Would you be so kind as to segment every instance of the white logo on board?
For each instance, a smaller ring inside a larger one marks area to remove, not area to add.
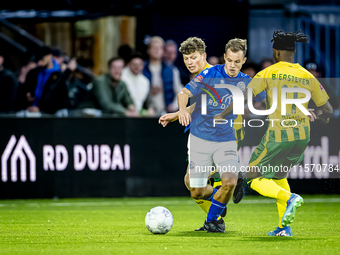
[[[10,159],[10,177],[12,182],[17,182],[18,176],[17,162],[19,159],[20,165],[20,179],[23,183],[27,181],[27,172],[29,172],[29,177],[30,181],[35,182],[36,180],[36,158],[33,152],[26,139],[23,135],[19,138],[18,143],[16,137],[12,135],[1,157],[1,178],[3,182],[8,182],[8,162]],[[27,165],[27,158],[29,163]]]

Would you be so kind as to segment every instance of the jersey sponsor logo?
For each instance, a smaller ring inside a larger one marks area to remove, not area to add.
[[[324,92],[324,88],[320,83],[319,86],[322,92],[323,90]]]
[[[197,82],[201,82],[203,79],[204,78],[200,75],[196,76],[198,77],[195,77],[194,81]]]
[[[206,75],[207,74],[209,70],[207,69],[203,71],[203,74]]]

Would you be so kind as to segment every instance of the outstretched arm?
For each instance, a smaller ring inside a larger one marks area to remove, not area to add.
[[[164,127],[166,127],[169,122],[173,122],[177,120],[178,120],[178,115],[179,111],[176,111],[178,112],[164,114],[164,115],[160,117],[158,122]],[[189,114],[191,115],[195,108],[196,104],[197,103],[194,103],[186,108]]]

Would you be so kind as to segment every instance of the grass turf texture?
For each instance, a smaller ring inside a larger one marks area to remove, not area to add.
[[[149,254],[268,254],[340,254],[339,240],[340,228],[340,196],[304,196],[305,203],[298,211],[294,221],[291,226],[295,237],[268,237],[267,233],[275,228],[278,222],[277,209],[274,200],[255,196],[246,198],[239,204],[229,204],[226,220],[227,234],[196,232],[192,231],[202,225],[205,219],[205,213],[189,198],[116,198],[41,200],[0,200],[0,254]],[[164,235],[153,235],[145,228],[144,219],[148,210],[156,206],[165,206],[171,211],[174,217],[174,224],[172,230]]]

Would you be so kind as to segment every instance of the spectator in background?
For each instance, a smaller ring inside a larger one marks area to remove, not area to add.
[[[77,63],[73,59],[68,65],[68,69],[63,74],[60,70],[59,65],[52,57],[52,50],[48,47],[42,47],[40,51],[36,55],[38,63],[38,67],[30,71],[27,75],[25,83],[23,87],[24,93],[26,97],[26,102],[27,110],[31,112],[43,112],[51,114],[54,114],[57,110],[68,107],[68,99],[67,88],[65,82],[70,73],[76,69]]]
[[[143,115],[145,115],[140,112],[143,110],[143,106],[149,94],[150,90],[150,82],[142,73],[144,66],[144,62],[141,54],[137,53],[131,56],[129,61],[128,66],[123,69],[121,80],[125,82],[130,95],[133,100],[137,112],[139,112]],[[153,115],[152,107],[146,115],[151,116]]]
[[[151,40],[147,47],[147,54],[149,55],[149,59],[146,63],[143,70],[143,74],[149,79],[151,85],[150,92],[148,99],[148,106],[153,108],[156,116],[160,116],[168,111],[171,112],[175,111],[177,105],[175,98],[176,93],[174,89],[173,74],[172,68],[165,64],[162,60],[163,55],[164,51],[164,40],[158,36],[153,36]]]
[[[254,77],[257,72],[258,67],[257,66],[253,61],[252,61],[245,63],[242,67],[241,72],[247,74],[252,78]]]
[[[124,66],[124,60],[118,57],[114,57],[116,58],[111,58],[108,62],[108,67],[109,73],[107,73],[102,76],[98,76],[94,81],[94,87],[93,89],[94,95],[100,106],[105,113],[110,113],[118,117],[120,116],[135,117],[139,116],[139,114],[136,110],[135,106],[126,86],[125,82],[121,80],[122,73]]]
[[[215,65],[221,64],[219,62],[219,58],[215,56],[210,56],[207,60],[207,61],[209,64],[214,66]]]
[[[318,65],[314,62],[312,61],[307,61],[305,64],[306,71],[307,70],[316,78],[320,78],[321,76],[321,75],[319,71]]]
[[[275,63],[273,59],[274,58],[270,58],[266,57],[262,59],[261,62],[260,67],[261,65],[261,70],[262,70],[274,64]]]
[[[54,48],[53,50],[52,48],[52,54],[54,61],[55,59],[58,64],[60,68],[61,64],[62,65],[64,58],[62,52],[58,49]]]
[[[14,74],[14,73],[7,69],[5,69],[3,65],[5,60],[4,55],[0,50],[0,88],[1,92],[0,107],[0,112],[9,112],[14,111],[16,96],[17,98],[17,93],[18,85],[17,80]]]
[[[26,63],[25,65],[20,68],[20,72],[18,78],[19,85],[20,84],[24,84],[27,76],[28,72],[37,67],[36,59],[35,56],[32,56]]]
[[[93,68],[93,64],[92,60],[83,59],[79,59],[77,62],[77,69],[73,72],[71,74],[66,81],[67,89],[68,87],[69,105],[69,109],[97,108],[100,107],[96,103],[93,93],[93,79],[94,77],[89,68]],[[82,111],[73,111],[73,114],[82,114]],[[83,69],[85,68],[89,71]]]
[[[178,46],[176,42],[172,40],[168,40],[165,42],[164,53],[163,58],[165,63],[173,69],[173,75],[174,85],[177,89],[175,90],[177,90],[181,87],[180,91],[183,87],[183,84],[187,84],[190,80],[190,75],[187,71],[176,65],[175,66],[175,62],[178,56]]]

